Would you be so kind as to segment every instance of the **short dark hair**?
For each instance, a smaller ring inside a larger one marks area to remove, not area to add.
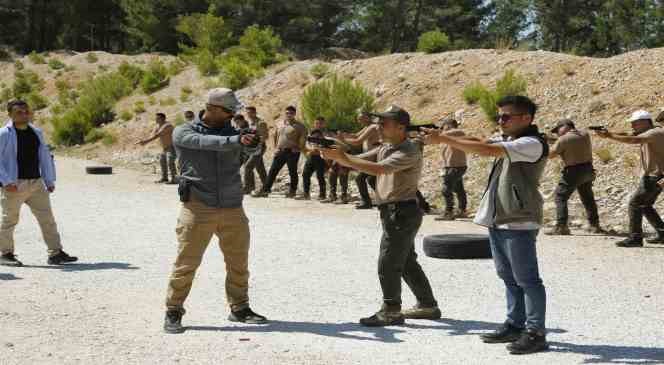
[[[499,107],[503,107],[508,105],[512,105],[516,110],[522,113],[528,113],[533,119],[535,115],[537,110],[537,105],[529,98],[525,96],[519,95],[509,95],[504,97],[497,101],[496,105]]]
[[[291,111],[295,113],[296,112],[296,108],[294,106],[290,105],[291,106],[288,106],[284,109],[287,111]]]
[[[245,110],[250,111],[255,111],[253,112],[257,111],[256,108],[257,107],[252,106],[247,106],[245,109]]]
[[[158,112],[160,113],[156,113],[156,116],[162,118],[162,119],[166,119],[166,115],[164,113]]]
[[[184,113],[185,115],[190,114],[192,114],[193,116],[194,112],[190,110],[186,110]]]
[[[10,113],[14,107],[29,107],[28,103],[23,100],[17,99],[15,100],[9,101],[7,104],[7,112]]]

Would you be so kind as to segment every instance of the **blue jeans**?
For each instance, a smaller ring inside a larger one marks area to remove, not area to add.
[[[515,327],[532,329],[543,332],[545,331],[546,296],[545,288],[539,274],[536,250],[536,238],[539,230],[505,230],[489,228],[490,244],[495,265],[498,276],[504,281],[506,287],[507,307],[507,321]]]

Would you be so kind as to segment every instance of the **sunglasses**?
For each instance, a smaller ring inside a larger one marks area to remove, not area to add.
[[[499,114],[497,118],[497,121],[500,122],[508,122],[512,121],[514,117],[521,116],[525,115],[525,113],[520,113],[522,114]]]

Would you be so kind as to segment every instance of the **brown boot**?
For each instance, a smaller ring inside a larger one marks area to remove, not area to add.
[[[324,204],[333,203],[337,200],[337,198],[336,194],[332,193],[334,194],[330,194],[329,198],[326,199],[321,201],[321,203],[326,203]]]
[[[421,306],[418,304],[412,308],[402,311],[402,313],[406,319],[428,319],[433,320],[440,319],[442,315],[440,310],[438,306],[428,307]]]
[[[556,225],[556,226],[549,230],[545,231],[546,236],[547,235],[571,235],[571,231],[570,231],[568,226],[566,225]]]
[[[334,204],[348,204],[350,199],[349,200],[349,196],[346,194],[342,194],[340,199]]]

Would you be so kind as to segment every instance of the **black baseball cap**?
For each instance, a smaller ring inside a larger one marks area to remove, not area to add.
[[[410,117],[409,113],[404,110],[396,105],[391,105],[385,112],[379,113],[369,113],[369,115],[374,117],[381,118],[386,118],[395,120],[400,123],[406,125],[410,125]]]

